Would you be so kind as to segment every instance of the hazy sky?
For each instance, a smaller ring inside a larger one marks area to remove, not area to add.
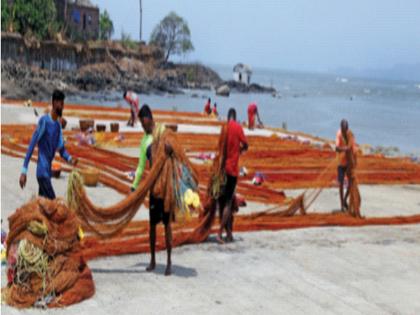
[[[168,13],[173,10],[186,19],[190,27],[195,51],[182,60],[217,64],[232,65],[240,61],[255,67],[318,71],[328,71],[341,67],[364,68],[388,68],[400,63],[420,63],[420,0],[256,0],[143,0],[143,39],[148,40],[154,26]],[[115,31],[114,37],[119,39],[122,30],[131,34],[134,39],[139,39],[139,0],[91,0],[102,9],[107,9],[114,23]]]

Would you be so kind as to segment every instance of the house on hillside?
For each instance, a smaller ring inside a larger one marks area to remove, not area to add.
[[[252,71],[251,68],[247,65],[241,63],[237,63],[233,69],[233,77],[235,81],[249,85],[251,80]]]
[[[57,13],[57,19],[65,24],[67,35],[73,40],[96,40],[99,36],[99,8],[91,3],[90,0],[55,0],[55,2]]]

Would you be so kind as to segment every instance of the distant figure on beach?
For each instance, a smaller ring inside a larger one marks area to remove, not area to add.
[[[39,119],[37,127],[33,135],[26,154],[19,181],[20,186],[22,189],[26,186],[28,165],[36,145],[38,146],[38,157],[36,174],[39,187],[39,196],[54,200],[56,197],[51,181],[51,172],[52,162],[55,156],[57,150],[58,150],[62,158],[72,165],[77,165],[77,159],[73,159],[68,153],[65,148],[60,121],[64,107],[64,101],[65,97],[64,93],[59,90],[55,90],[52,95],[52,109],[50,113],[46,114]]]
[[[149,236],[151,255],[151,260],[149,265],[146,269],[148,272],[154,270],[156,266],[155,252],[156,240],[156,225],[162,221],[165,228],[165,238],[167,254],[167,265],[165,275],[171,275],[171,256],[172,242],[171,219],[172,213],[164,207],[164,199],[158,198],[153,195],[152,191],[150,191],[149,204],[149,217],[150,223]],[[153,159],[152,152],[152,148],[153,142],[163,134],[165,130],[165,126],[154,122],[151,109],[147,104],[144,104],[139,111],[138,117],[145,132],[140,145],[140,153],[138,165],[131,191],[135,191],[139,184],[141,178],[143,174],[147,159],[151,168]],[[165,152],[167,155],[171,155],[173,150],[171,145],[165,143]]]
[[[351,187],[353,178],[351,173],[356,163],[355,158],[355,153],[357,149],[354,136],[352,132],[349,128],[348,120],[343,119],[340,124],[340,128],[337,132],[336,137],[336,148],[338,164],[337,172],[338,174],[337,178],[339,185],[340,202],[341,206],[341,211],[343,212],[347,211],[349,207],[347,202],[349,197]],[[348,185],[346,193],[344,196],[344,181],[347,176]]]
[[[226,144],[226,158],[224,164],[224,169],[226,176],[226,183],[223,194],[219,199],[219,209],[221,212],[221,219],[219,231],[217,235],[217,240],[220,244],[224,243],[222,236],[224,230],[226,230],[227,240],[229,242],[233,241],[233,214],[232,210],[234,195],[239,174],[239,160],[240,154],[248,149],[248,143],[241,125],[236,120],[236,109],[230,108],[228,112],[227,137]]]
[[[254,101],[254,103],[249,104],[248,109],[248,127],[251,131],[252,130],[255,128],[255,117],[257,117],[258,121],[258,126],[259,128],[263,127],[263,124],[260,118],[257,105]]]
[[[202,113],[209,115],[210,115],[212,111],[211,108],[211,100],[209,97],[204,107],[204,112]]]
[[[137,117],[139,109],[139,96],[134,92],[130,91],[126,91],[123,93],[123,97],[128,104],[129,104],[130,108],[131,115],[129,120],[128,121],[127,125],[133,127],[137,119]]]
[[[217,104],[215,101],[212,111],[212,113],[211,113],[213,117],[218,117]]]

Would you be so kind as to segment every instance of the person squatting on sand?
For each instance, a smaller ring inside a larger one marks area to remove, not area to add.
[[[212,113],[211,104],[211,98],[208,98],[208,99],[204,107],[204,109],[203,113],[209,115]]]
[[[354,136],[352,132],[349,128],[348,120],[343,119],[340,124],[340,128],[336,134],[336,148],[338,164],[337,170],[338,176],[339,190],[341,210],[343,212],[349,209],[348,200],[350,193],[351,186],[353,185],[353,178],[352,173],[354,168],[356,164],[356,151],[357,149]],[[348,186],[345,196],[344,193],[344,183],[345,177],[347,177],[348,182]]]
[[[51,181],[51,167],[56,151],[58,150],[62,158],[72,165],[77,165],[77,159],[74,159],[69,155],[64,146],[64,142],[62,132],[62,127],[59,120],[62,116],[65,96],[63,92],[59,90],[54,90],[52,97],[52,109],[51,113],[46,114],[39,119],[37,127],[32,136],[32,138],[26,154],[19,181],[20,186],[22,189],[26,186],[28,165],[36,145],[38,146],[38,156],[36,176],[39,186],[39,196],[45,197],[49,199],[55,199],[55,193]]]
[[[219,208],[221,220],[220,227],[217,237],[217,241],[222,244],[224,242],[222,238],[223,231],[226,230],[227,237],[227,241],[233,241],[233,220],[232,205],[239,172],[239,167],[238,163],[240,154],[248,149],[248,144],[242,127],[236,120],[236,109],[230,108],[228,112],[227,134],[226,149],[226,157],[224,163],[224,170],[226,177],[226,183],[222,194],[219,199]]]
[[[255,117],[257,117],[258,123],[258,128],[262,128],[263,126],[263,124],[260,118],[257,105],[254,101],[254,103],[249,104],[247,112],[248,112],[248,127],[251,131],[252,130],[255,128]]]
[[[139,110],[139,97],[135,92],[129,91],[124,91],[123,96],[124,100],[129,104],[130,108],[130,113],[131,115],[129,120],[126,125],[133,127],[137,119],[137,117]]]
[[[214,117],[218,117],[219,113],[218,115],[217,107],[217,103],[215,102],[213,107],[211,115]]]
[[[148,272],[154,270],[156,265],[155,253],[156,239],[156,226],[161,220],[165,228],[165,238],[167,253],[167,265],[165,275],[171,275],[171,258],[172,240],[171,221],[173,213],[169,209],[165,209],[163,199],[155,197],[151,190],[149,199],[150,203],[149,216],[150,223],[149,238],[150,242],[151,258],[150,264],[146,269]],[[152,152],[152,146],[159,138],[165,130],[165,126],[154,122],[151,110],[147,104],[144,104],[140,110],[138,116],[145,132],[140,145],[140,152],[138,165],[135,177],[131,191],[134,191],[138,186],[144,170],[147,159],[151,168],[153,159]],[[169,143],[165,143],[165,152],[169,157],[172,153],[173,149]]]

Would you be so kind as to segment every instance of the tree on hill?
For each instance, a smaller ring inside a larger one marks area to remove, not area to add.
[[[34,34],[37,38],[42,39],[53,38],[55,33],[59,30],[60,26],[56,18],[56,9],[54,0],[15,0],[13,3],[11,8],[13,23],[15,30],[22,34],[30,33]]]
[[[1,0],[1,30],[4,31],[12,31],[14,30],[13,25],[13,14],[12,9],[7,0]]]
[[[165,62],[167,62],[170,56],[174,54],[178,55],[190,52],[190,51],[195,50],[191,41],[191,35],[190,30],[186,21],[182,17],[178,16],[175,12],[171,12],[155,27],[152,33],[150,41],[151,44],[154,44],[162,48],[165,52]]]
[[[100,32],[99,36],[101,40],[109,40],[114,32],[114,28],[113,23],[106,9],[104,12],[100,14],[99,25]]]

